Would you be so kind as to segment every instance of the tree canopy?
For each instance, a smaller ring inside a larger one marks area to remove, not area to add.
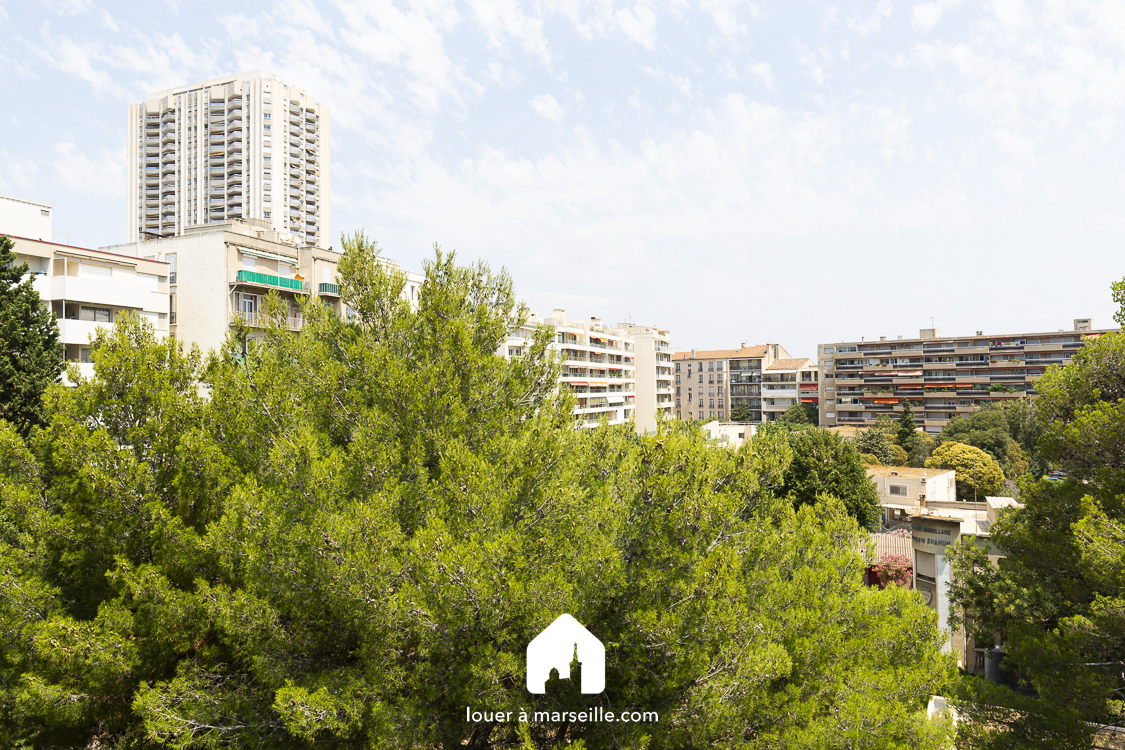
[[[895,463],[894,445],[886,430],[873,427],[860,431],[856,439],[856,446],[861,454],[870,454],[874,456],[884,465],[891,465]]]
[[[975,447],[955,442],[949,442],[939,445],[925,462],[927,468],[952,469],[956,471],[956,489],[958,499],[983,501],[988,496],[996,496],[1003,488],[1004,475],[998,463],[984,451]]]
[[[865,466],[856,445],[825,429],[816,428],[793,432],[788,437],[788,445],[793,455],[784,474],[783,492],[797,507],[815,504],[819,496],[828,495],[842,499],[849,513],[863,527],[873,531],[879,528],[880,510],[877,491],[873,482],[868,478]]]
[[[343,321],[316,304],[305,305],[305,330],[294,338],[276,295],[265,301],[263,316],[273,322],[262,345],[246,350],[241,328],[222,352],[208,360],[171,339],[158,340],[143,321],[124,320],[96,342],[94,379],[47,390],[44,427],[27,438],[0,424],[0,745],[7,747],[214,748],[548,748],[584,740],[588,747],[939,748],[948,742],[949,726],[925,720],[925,700],[949,684],[952,662],[941,653],[935,615],[909,590],[862,586],[864,530],[874,506],[857,453],[825,430],[763,434],[736,451],[712,448],[698,428],[667,419],[648,437],[621,428],[573,429],[569,398],[558,393],[548,329],[540,330],[525,356],[508,360],[493,353],[524,315],[507,277],[436,252],[414,308],[402,298],[405,278],[375,260],[375,246],[356,235],[340,263],[341,295],[357,316]],[[606,644],[606,692],[527,694],[523,668],[524,648],[539,631],[568,611]],[[548,711],[577,706],[658,711],[657,723],[584,723],[535,718],[470,722],[464,711]]]
[[[9,236],[0,235],[0,418],[12,423],[21,434],[26,436],[32,427],[42,422],[41,398],[48,385],[58,380],[64,368],[64,350],[53,314],[43,306],[40,295],[34,290],[27,263],[15,263],[14,242]]]
[[[962,688],[962,712],[974,720],[963,727],[967,746],[983,748],[1089,748],[1097,725],[1125,721],[1122,699],[1125,690],[1125,501],[1125,337],[1115,332],[1082,346],[1068,366],[1050,368],[1037,385],[1039,397],[1033,408],[1042,421],[1030,431],[1043,433],[1038,443],[1045,459],[1059,466],[1067,477],[1061,480],[1024,481],[1020,499],[1024,506],[1003,511],[991,530],[993,544],[1007,556],[990,566],[984,546],[959,545],[950,556],[954,572],[950,598],[978,643],[1003,642],[1005,669],[1020,676],[1024,693],[970,679]]]

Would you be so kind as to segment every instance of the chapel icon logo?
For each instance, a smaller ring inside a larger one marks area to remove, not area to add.
[[[571,615],[563,614],[542,631],[527,647],[526,663],[528,691],[533,694],[544,694],[551,670],[557,668],[559,678],[570,679],[570,665],[576,651],[581,671],[581,694],[594,694],[602,692],[605,686],[605,650],[603,644]]]

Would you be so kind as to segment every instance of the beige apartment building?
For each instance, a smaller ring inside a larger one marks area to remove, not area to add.
[[[49,205],[7,197],[0,199],[0,232],[13,238],[17,263],[27,263],[34,287],[44,304],[55,314],[67,362],[75,363],[82,376],[92,376],[91,341],[98,329],[113,326],[125,313],[149,320],[158,336],[167,335],[169,323],[168,265],[164,262],[51,242],[52,230]],[[19,236],[18,231],[35,233],[33,237]]]
[[[793,405],[804,403],[817,405],[819,400],[818,372],[816,362],[807,358],[790,358],[776,360],[766,367],[762,375],[762,421],[776,421]]]
[[[636,428],[642,435],[655,432],[658,420],[673,417],[673,381],[671,343],[669,331],[649,326],[642,326],[629,323],[619,323],[617,328],[627,333],[633,338],[635,352]]]
[[[890,340],[882,338],[819,345],[820,425],[830,427],[839,425],[870,426],[881,413],[896,418],[907,402],[928,433],[939,433],[953,416],[972,412],[988,404],[1035,393],[1034,384],[1049,365],[1066,364],[1085,341],[1119,329],[1094,329],[1090,319],[1076,319],[1071,330],[1065,331],[987,335],[982,330],[971,336],[942,336],[938,329],[921,329],[918,338]]]
[[[594,427],[603,423],[616,425],[625,424],[636,417],[636,355],[634,338],[625,330],[604,325],[600,319],[592,317],[587,321],[568,320],[564,309],[555,309],[550,317],[542,318],[533,313],[524,325],[510,334],[497,353],[505,357],[523,356],[535,332],[541,326],[552,326],[556,333],[550,349],[562,359],[560,385],[575,396],[574,416],[578,427]]]
[[[151,92],[144,103],[128,106],[126,239],[137,240],[183,235],[193,227],[242,219],[256,219],[274,232],[301,245],[327,247],[330,240],[330,132],[328,108],[300,88],[269,73],[259,70]]]
[[[752,410],[751,423],[762,423],[762,394],[763,372],[776,361],[792,359],[787,351],[778,344],[767,344],[749,347],[744,342],[738,349],[716,350],[696,350],[674,353],[672,357],[675,393],[675,414],[678,419],[729,420],[731,409],[744,404]]]
[[[275,291],[287,307],[288,328],[299,332],[303,326],[302,303],[310,299],[327,306],[343,317],[349,314],[341,302],[337,274],[340,253],[297,243],[291,234],[274,231],[267,222],[249,219],[189,227],[182,235],[103,248],[119,255],[154,259],[167,264],[169,278],[167,307],[171,335],[206,352],[220,348],[236,321],[243,321],[254,330],[250,338],[262,338],[267,322],[262,314],[265,295]],[[407,272],[407,297],[415,301],[422,279],[419,274]],[[396,263],[383,258],[382,262],[398,268]]]

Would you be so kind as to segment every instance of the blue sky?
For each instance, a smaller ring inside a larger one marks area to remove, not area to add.
[[[570,315],[669,327],[677,348],[710,348],[779,341],[794,355],[815,356],[815,343],[875,336],[913,335],[931,322],[949,334],[1067,329],[1075,316],[1111,325],[1110,280],[1125,278],[1125,122],[1125,3],[1117,2],[814,2],[584,2],[580,0],[431,2],[104,3],[93,0],[0,3],[0,82],[9,106],[0,117],[0,192],[53,203],[56,229],[70,230],[70,243],[94,247],[124,240],[124,150],[126,107],[152,89],[262,67],[309,90],[332,110],[332,233],[363,229],[405,266],[419,268],[434,242],[513,273],[519,295],[541,314],[562,306]]]

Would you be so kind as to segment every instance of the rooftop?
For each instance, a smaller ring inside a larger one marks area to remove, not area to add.
[[[710,350],[696,350],[684,352],[677,352],[672,355],[672,360],[691,360],[700,359],[704,360],[715,359],[727,359],[747,357],[765,357],[768,352],[768,345],[759,345],[750,347],[744,347],[740,349]]]
[[[808,358],[793,358],[789,359],[777,359],[766,369],[770,371],[781,370],[797,370],[809,364],[813,364],[812,360]]]
[[[903,478],[911,478],[934,477],[946,474],[955,474],[954,470],[946,469],[922,468],[895,466],[886,466],[876,465],[867,467],[867,472],[868,476],[888,477],[897,476]]]

